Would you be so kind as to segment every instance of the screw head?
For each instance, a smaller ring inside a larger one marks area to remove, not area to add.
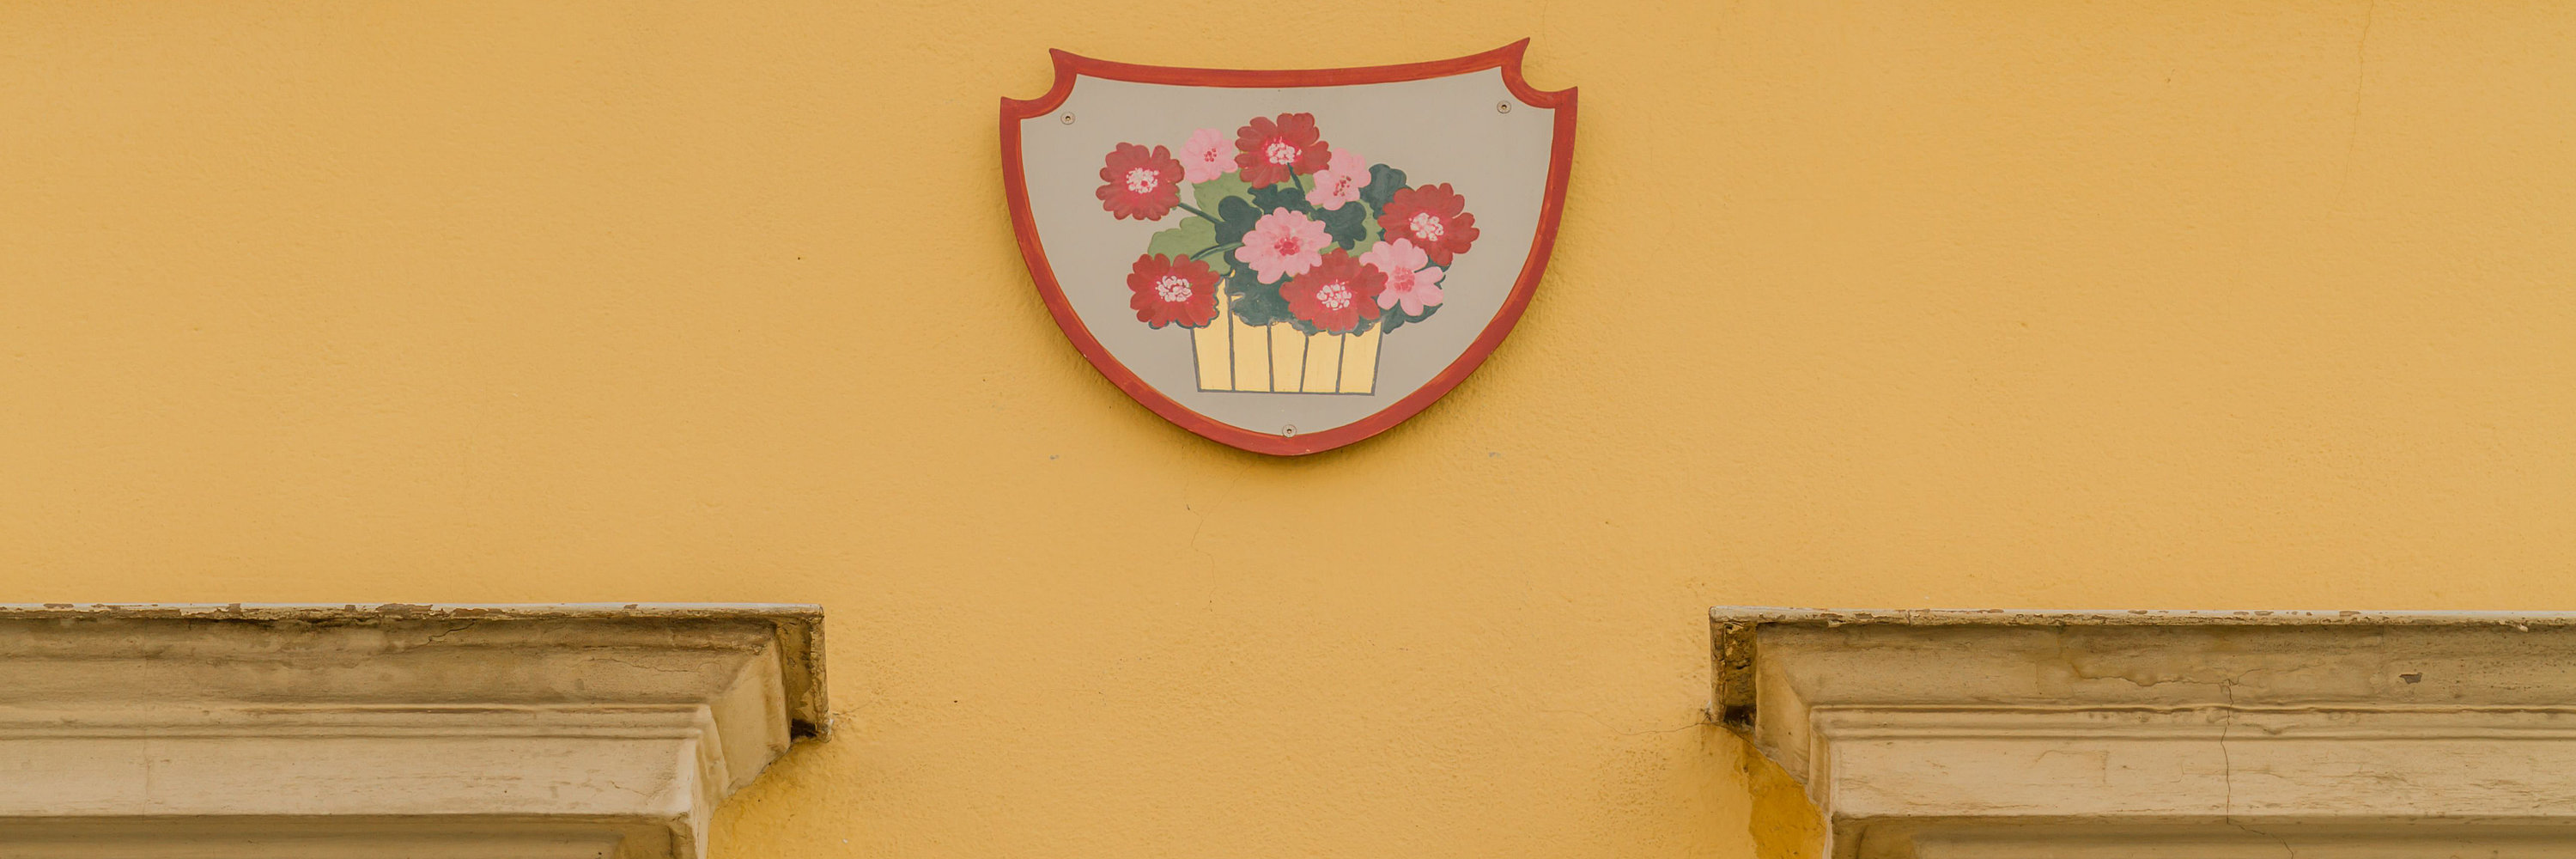
[[[1283,427],[1281,434],[1283,438],[1292,438],[1297,434],[1297,429],[1292,425],[1288,425]]]
[[[1497,113],[1501,113],[1506,114],[1510,112],[1512,107],[1509,101],[1498,101],[1495,107]]]
[[[1075,115],[1070,112],[1060,115],[1060,120],[1062,124],[1069,125],[1075,123]]]

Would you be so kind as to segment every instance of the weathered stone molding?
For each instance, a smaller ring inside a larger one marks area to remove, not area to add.
[[[1835,611],[1722,608],[1713,611],[1718,716],[1801,782],[1826,817],[1832,856],[1842,859],[1905,857],[2366,857],[2431,855],[2576,856],[2576,634],[2576,615],[2498,613]]]
[[[801,739],[826,731],[819,609],[809,606],[386,606],[0,606],[0,852],[12,856],[371,857],[375,856],[700,858],[711,809]]]

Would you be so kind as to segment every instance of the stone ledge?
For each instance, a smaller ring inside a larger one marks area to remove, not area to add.
[[[819,609],[808,606],[634,605],[542,606],[0,606],[0,839],[13,855],[483,856],[488,855],[694,859],[704,854],[707,820],[717,802],[748,783],[798,739],[827,731]]]
[[[2428,844],[2463,845],[2513,856],[2576,837],[2576,614],[2495,613],[1831,611],[1720,608],[1712,612],[1718,714],[1802,783],[1826,817],[1833,856],[1849,859],[1958,855],[2198,856],[2293,851],[2300,855],[2405,855]]]

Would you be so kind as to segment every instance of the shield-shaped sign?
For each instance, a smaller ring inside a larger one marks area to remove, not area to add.
[[[1055,52],[1054,88],[1037,100],[1003,99],[1000,125],[1007,194],[1023,255],[1046,305],[1078,350],[1121,389],[1165,418],[1210,439],[1262,454],[1297,455],[1335,448],[1377,434],[1423,410],[1474,371],[1514,326],[1537,288],[1551,248],[1570,172],[1576,91],[1537,92],[1519,74],[1524,41],[1480,55],[1411,65],[1300,71],[1212,70],[1123,64]]]

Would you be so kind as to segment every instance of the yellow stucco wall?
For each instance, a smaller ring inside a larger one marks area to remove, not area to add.
[[[1698,724],[1707,693],[1704,608],[1725,603],[1894,606],[2576,608],[2576,4],[2541,2],[1170,2],[433,2],[0,4],[0,598],[9,601],[814,601],[828,606],[839,739],[800,751],[726,811],[718,850],[737,857],[1734,857],[1800,824],[1730,736]],[[1294,462],[1234,453],[1164,424],[1102,381],[1058,336],[1022,273],[998,191],[995,100],[1045,90],[1048,46],[1138,62],[1249,67],[1377,64],[1470,54],[1528,34],[1532,84],[1584,90],[1574,186],[1550,277],[1515,337],[1451,398],[1374,442]]]

